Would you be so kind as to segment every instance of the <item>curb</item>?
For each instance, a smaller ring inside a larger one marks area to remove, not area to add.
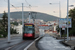
[[[67,46],[71,48],[71,50],[75,50],[75,46],[70,45],[62,41],[59,42],[65,46]]]
[[[36,42],[43,37],[40,37],[36,39],[25,48],[24,50],[34,50],[32,48],[35,48],[37,50],[39,49],[36,47]],[[35,42],[35,46],[32,47],[32,46]],[[31,47],[31,48],[30,48],[30,47]]]
[[[45,36],[42,37],[36,41],[36,45],[35,43],[37,49],[40,50],[40,49],[37,44],[38,44],[38,43],[40,40],[41,39]]]
[[[25,41],[21,41],[23,42],[20,42],[16,44],[12,45],[5,49],[5,50],[9,50],[13,47],[18,45],[19,44],[23,43]]]
[[[8,38],[0,38],[0,40],[4,40]]]
[[[60,41],[60,43],[66,45],[64,46],[68,46],[70,47],[72,46],[62,41]]]

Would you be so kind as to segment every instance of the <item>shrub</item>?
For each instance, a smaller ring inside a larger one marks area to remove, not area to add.
[[[0,38],[3,38],[2,34],[1,36],[0,34]]]
[[[8,33],[4,32],[3,35],[4,38],[7,37]]]
[[[67,37],[67,34],[63,34],[62,37],[65,37],[63,36]]]
[[[69,35],[71,36],[75,36],[75,29],[71,29],[73,30],[70,30]]]
[[[0,31],[0,35],[3,35],[4,38],[7,37],[7,33],[3,31]]]

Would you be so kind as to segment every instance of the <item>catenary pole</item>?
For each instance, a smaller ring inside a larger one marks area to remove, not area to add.
[[[61,5],[59,0],[59,16],[61,19]],[[61,37],[61,27],[60,29],[60,39]]]
[[[23,6],[23,2],[22,5],[22,31],[23,31],[24,19],[24,15]]]
[[[68,11],[69,7],[69,0],[67,0],[67,43],[69,39],[69,35],[68,26],[68,15],[69,9]]]
[[[8,0],[8,42],[10,42],[10,0]]]
[[[30,22],[31,12],[29,12],[29,24]]]

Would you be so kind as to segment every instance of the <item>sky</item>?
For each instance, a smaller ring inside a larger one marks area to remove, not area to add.
[[[61,7],[61,18],[65,18],[67,14],[67,0],[14,0],[10,0],[10,12],[21,11],[22,11],[22,6],[21,8],[23,2],[25,7],[26,6],[25,8],[24,6],[24,11],[33,11],[45,13],[51,15],[59,17],[59,1],[60,1]],[[3,13],[4,11],[8,12],[8,0],[0,0],[0,13]],[[69,0],[69,5],[75,5],[75,0]],[[32,6],[31,9],[27,7],[30,5],[29,4]],[[73,8],[75,7],[69,7],[69,10]],[[12,7],[13,4],[16,8]],[[53,4],[48,4],[51,3]]]

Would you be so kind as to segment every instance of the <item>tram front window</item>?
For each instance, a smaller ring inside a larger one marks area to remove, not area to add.
[[[34,31],[34,27],[32,26],[25,26],[25,31],[24,29],[25,33],[33,33]]]

